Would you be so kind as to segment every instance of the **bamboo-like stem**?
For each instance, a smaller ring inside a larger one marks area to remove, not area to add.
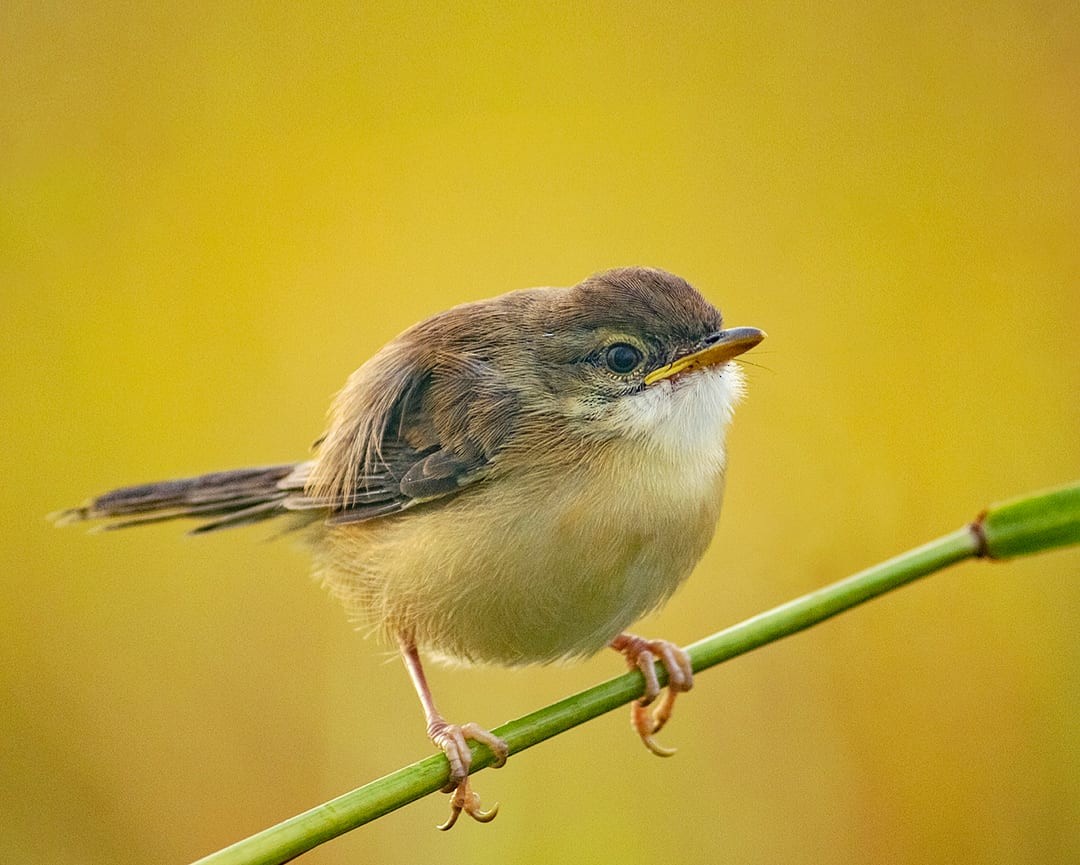
[[[971,557],[999,559],[1080,543],[1080,482],[1055,490],[1028,495],[988,509],[970,525],[847,578],[793,600],[686,647],[696,673],[804,629],[884,593]],[[448,777],[448,763],[444,755],[436,753],[199,860],[196,865],[269,865],[286,862],[322,843],[442,788]],[[644,683],[641,672],[633,671],[607,681],[492,730],[507,742],[512,755],[640,697]],[[485,746],[473,745],[473,773],[492,764],[493,756]],[[667,680],[660,669],[661,685]]]

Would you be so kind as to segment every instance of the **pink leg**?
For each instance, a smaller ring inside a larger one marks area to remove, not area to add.
[[[483,810],[478,795],[470,789],[468,777],[472,761],[472,753],[467,741],[471,739],[486,745],[496,757],[493,767],[503,766],[508,756],[508,746],[503,740],[473,723],[462,725],[449,724],[436,709],[417,650],[412,641],[403,637],[398,639],[402,656],[422,705],[427,723],[427,732],[432,741],[445,753],[450,765],[450,776],[443,792],[452,792],[451,814],[446,822],[437,827],[446,831],[454,825],[462,810],[478,822],[489,822],[497,815],[498,804],[489,810]]]
[[[681,648],[666,640],[649,640],[624,632],[610,642],[610,647],[624,654],[631,669],[640,669],[645,679],[645,692],[632,706],[631,713],[632,725],[648,748],[659,756],[669,756],[675,753],[675,749],[664,748],[652,738],[670,719],[677,693],[692,689],[693,682],[693,672],[689,657]],[[659,657],[668,675],[668,685],[663,697],[651,712],[647,709],[661,692],[655,666]]]

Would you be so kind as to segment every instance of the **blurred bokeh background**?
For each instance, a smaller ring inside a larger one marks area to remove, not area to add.
[[[1080,6],[1074,3],[617,4],[568,7],[394,3],[288,5],[13,3],[0,9],[0,340],[3,469],[0,636],[0,861],[47,863],[187,862],[429,753],[419,708],[398,660],[351,630],[342,613],[307,576],[305,554],[259,528],[188,540],[177,525],[99,536],[53,529],[43,515],[119,484],[305,457],[332,394],[353,368],[409,323],[455,303],[534,284],[568,284],[609,265],[652,263],[686,276],[724,309],[729,323],[763,326],[771,337],[749,360],[750,394],[734,425],[728,499],[715,544],[684,591],[638,630],[686,642],[961,525],[987,503],[1080,476]],[[620,711],[539,747],[476,779],[484,800],[504,805],[496,823],[436,833],[446,803],[429,798],[317,850],[305,863],[646,863],[1077,862],[1080,850],[1080,553],[1068,551],[1005,564],[966,564],[704,675],[661,739],[680,753],[662,762],[641,748]],[[431,671],[436,694],[449,717],[495,725],[622,670],[614,654],[566,669]]]

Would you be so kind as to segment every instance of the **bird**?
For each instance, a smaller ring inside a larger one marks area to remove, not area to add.
[[[399,650],[422,705],[429,738],[447,757],[451,816],[438,828],[449,829],[463,812],[481,823],[493,819],[499,807],[485,809],[469,781],[472,741],[491,749],[496,767],[507,760],[508,744],[476,723],[452,724],[438,711],[421,661],[516,667],[584,659],[610,646],[644,676],[644,694],[632,704],[631,723],[647,747],[661,757],[672,753],[653,738],[671,717],[676,696],[694,684],[689,655],[672,642],[633,635],[626,628],[664,603],[687,578],[713,538],[723,497],[726,462],[725,434],[745,383],[736,358],[766,337],[757,327],[725,328],[720,311],[686,280],[662,269],[638,266],[601,271],[572,286],[529,288],[459,305],[417,323],[389,342],[351,375],[331,405],[325,432],[306,461],[226,471],[115,489],[56,515],[58,524],[98,520],[101,528],[124,528],[180,518],[198,519],[193,535],[272,520],[301,537],[312,552],[314,574],[343,604],[350,618]],[[662,697],[656,664],[668,673]]]

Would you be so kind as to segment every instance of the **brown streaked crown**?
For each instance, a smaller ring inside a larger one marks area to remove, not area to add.
[[[695,342],[722,328],[722,317],[719,311],[685,280],[671,273],[658,269],[638,266],[614,269],[595,274],[567,291],[564,297],[568,323],[586,325],[590,324],[648,330],[660,337]]]

